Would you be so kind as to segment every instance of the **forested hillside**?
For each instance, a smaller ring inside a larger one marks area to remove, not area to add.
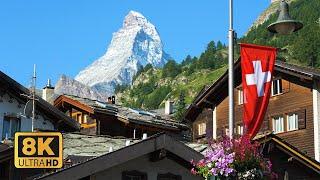
[[[171,60],[161,69],[155,69],[148,65],[140,70],[134,78],[135,79],[133,85],[129,87],[124,87],[118,86],[116,89],[117,95],[122,103],[128,106],[149,109],[156,109],[163,106],[164,100],[171,99],[178,102],[183,96],[186,104],[190,104],[195,96],[205,85],[209,85],[225,72],[227,60],[227,47],[220,42],[216,43],[212,41],[208,45],[205,51],[198,57],[187,56],[179,65],[176,61]],[[292,63],[307,66],[320,67],[320,0],[292,0],[290,4],[290,13],[292,17],[303,22],[304,28],[296,33],[286,36],[275,35],[267,31],[266,28],[269,24],[276,21],[278,14],[276,13],[272,14],[269,19],[264,22],[259,22],[260,25],[252,27],[246,35],[238,40],[238,42],[251,43],[262,45],[267,45],[285,49],[278,54],[278,59]],[[277,7],[279,3],[271,5],[271,8]],[[236,54],[238,54],[239,46],[236,47]]]
[[[162,106],[164,102],[164,100],[169,99],[176,101],[178,100],[181,94],[183,94],[185,98],[185,103],[191,103],[195,95],[206,85],[210,84],[222,74],[226,69],[225,67],[227,60],[226,46],[220,42],[211,41],[207,46],[206,50],[198,57],[192,57],[189,55],[179,64],[174,60],[169,60],[162,69],[151,68],[153,67],[150,65],[146,65],[143,69],[142,67],[134,78],[134,82],[132,86],[128,87],[124,86],[116,86],[116,92],[118,97],[123,104],[127,106],[149,109],[156,109]]]
[[[250,30],[245,37],[241,38],[241,42],[272,46],[285,49],[286,50],[279,54],[279,59],[285,60],[288,62],[308,66],[312,66],[318,68],[320,67],[320,0],[295,0],[290,3],[290,13],[293,18],[302,22],[304,25],[303,29],[295,33],[286,36],[273,34],[266,31],[266,27],[271,23],[276,21],[278,14],[271,15],[269,19],[262,24]]]

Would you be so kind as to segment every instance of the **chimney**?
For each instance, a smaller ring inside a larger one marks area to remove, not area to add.
[[[173,112],[173,101],[167,100],[165,103],[165,114],[168,115],[172,114]]]
[[[133,132],[133,139],[136,139],[136,129],[134,129]]]
[[[147,133],[143,133],[143,135],[142,140],[148,139],[147,138]]]
[[[113,147],[111,147],[113,146],[109,147],[109,152],[113,152]]]
[[[111,100],[112,104],[115,104],[115,96],[110,97],[113,98]]]
[[[42,98],[48,102],[52,104],[53,103],[52,100],[53,100],[52,97],[54,94],[54,87],[52,87],[51,82],[50,78],[49,80],[48,78],[47,84],[43,89],[42,94]]]
[[[130,140],[126,140],[125,145],[125,146],[129,146],[130,144]]]
[[[110,105],[112,102],[111,97],[108,97],[108,101],[107,101]]]

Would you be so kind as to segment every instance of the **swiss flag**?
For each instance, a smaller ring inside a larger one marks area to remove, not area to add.
[[[269,101],[271,89],[272,79],[277,49],[272,47],[259,46],[255,45],[247,44],[241,44],[241,58],[242,78],[242,82],[244,98],[244,106],[243,119],[245,126],[246,134],[252,139],[258,132],[264,119],[267,108]]]

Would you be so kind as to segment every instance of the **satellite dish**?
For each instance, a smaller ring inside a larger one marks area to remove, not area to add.
[[[30,99],[26,104],[24,110],[24,115],[28,118],[30,118],[32,115],[33,108],[32,105],[33,107],[32,102]]]

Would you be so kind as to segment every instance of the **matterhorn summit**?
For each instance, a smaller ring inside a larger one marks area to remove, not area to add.
[[[111,42],[105,54],[83,70],[75,77],[76,80],[99,91],[100,93],[104,93],[110,95],[114,93],[114,89],[117,84],[123,85],[132,83],[133,76],[136,74],[140,67],[149,64],[153,65],[155,67],[162,67],[170,57],[163,50],[163,46],[159,35],[154,25],[149,22],[142,14],[131,10],[127,16],[126,16],[122,26],[118,31],[114,33]]]

